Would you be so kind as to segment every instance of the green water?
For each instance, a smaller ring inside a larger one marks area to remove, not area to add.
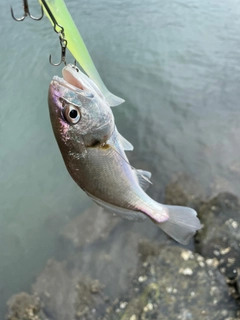
[[[156,200],[161,200],[165,184],[175,173],[186,173],[198,180],[207,189],[217,191],[231,191],[238,195],[240,184],[239,148],[240,134],[239,118],[240,84],[240,2],[236,0],[200,0],[150,0],[146,2],[139,0],[80,0],[66,0],[67,5],[82,35],[102,78],[111,91],[127,101],[114,110],[118,130],[134,144],[135,150],[130,156],[133,165],[154,172],[150,193]],[[11,18],[9,4],[0,0],[0,35],[1,39],[0,60],[1,79],[0,86],[1,101],[0,124],[0,276],[0,309],[2,313],[7,299],[11,294],[28,289],[49,258],[54,254],[60,228],[91,203],[85,195],[72,181],[65,168],[53,136],[48,114],[47,93],[49,83],[53,75],[61,73],[61,67],[52,67],[48,62],[49,53],[56,63],[60,56],[59,42],[47,19],[37,22],[27,19],[19,24]],[[10,0],[16,16],[22,15],[21,0]],[[40,12],[37,1],[29,1],[33,14],[37,16]],[[67,61],[72,62],[72,58],[68,52]]]

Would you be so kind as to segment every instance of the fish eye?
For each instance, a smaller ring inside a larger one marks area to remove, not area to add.
[[[76,107],[70,104],[66,104],[64,108],[63,113],[64,117],[68,123],[73,125],[78,123],[79,122],[81,118],[81,114],[79,108]]]

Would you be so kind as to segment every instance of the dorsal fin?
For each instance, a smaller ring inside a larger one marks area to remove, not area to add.
[[[124,150],[128,151],[132,151],[134,148],[132,144],[118,132],[119,139],[121,143]]]
[[[151,172],[146,171],[138,169],[136,171],[138,180],[139,182],[139,184],[144,191],[146,191],[151,183],[150,178],[151,180]]]

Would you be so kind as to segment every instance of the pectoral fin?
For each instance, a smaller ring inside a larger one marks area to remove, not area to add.
[[[146,219],[147,217],[145,214],[139,211],[136,211],[119,207],[108,203],[93,196],[85,191],[90,198],[96,203],[100,206],[102,207],[109,212],[110,212],[122,218],[133,221],[142,221]]]

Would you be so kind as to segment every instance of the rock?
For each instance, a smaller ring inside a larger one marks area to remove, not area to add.
[[[177,205],[188,206],[193,208],[197,210],[206,198],[206,190],[203,188],[201,186],[198,182],[193,179],[192,179],[185,175],[179,175],[177,178],[167,185],[165,192],[165,203],[171,205]]]
[[[84,245],[93,243],[99,240],[103,240],[107,238],[115,226],[119,223],[120,219],[107,212],[102,208],[96,205],[93,205],[68,223],[63,229],[60,234],[61,243],[66,245],[66,247],[80,248]]]
[[[107,240],[101,244],[95,245],[90,248],[85,248],[67,259],[73,268],[77,268],[81,271],[83,275],[88,275],[93,279],[98,279],[105,286],[104,291],[107,296],[111,297],[112,300],[116,299],[125,292],[128,287],[131,280],[137,272],[139,264],[141,258],[139,254],[139,244],[145,239],[156,239],[160,241],[163,239],[167,241],[165,236],[150,220],[143,223],[134,223],[124,220],[118,226]]]
[[[198,234],[197,239],[198,240],[197,251],[205,257],[212,259],[217,259],[219,269],[225,276],[227,282],[232,286],[232,292],[236,298],[239,298],[240,257],[240,235],[239,231],[240,225],[240,205],[237,197],[229,193],[222,193],[204,204],[199,211],[199,215],[204,227]]]
[[[69,270],[66,262],[58,262],[54,260],[49,260],[45,268],[33,286],[33,292],[39,296],[44,305],[44,312],[54,320],[65,320],[74,319],[89,320],[102,319],[99,318],[106,308],[105,298],[101,291],[102,287],[100,283],[83,276],[78,270]]]
[[[128,286],[130,280],[137,272],[139,261],[138,248],[139,244],[142,240],[147,239],[161,243],[168,243],[175,240],[170,240],[149,218],[142,222],[134,222],[119,218],[113,217],[111,213],[105,212],[98,206],[94,206],[68,224],[61,233],[61,259],[67,260],[72,269],[78,269],[81,274],[85,276],[89,276],[93,279],[98,279],[104,286],[104,291],[106,295],[110,296],[113,300],[122,295]]]
[[[117,218],[105,212],[99,206],[94,206],[72,220],[61,232],[61,262],[54,260],[49,260],[45,268],[38,278],[32,289],[34,295],[38,296],[44,307],[44,312],[50,320],[104,320],[136,320],[153,319],[168,320],[187,319],[220,320],[235,316],[236,312],[235,300],[228,296],[228,288],[223,277],[216,268],[220,262],[216,259],[206,259],[185,249],[180,248],[174,241],[168,237],[150,220],[140,223],[135,223]],[[166,194],[166,201],[171,204],[189,205],[196,208],[200,206],[204,197],[203,193],[198,197],[197,186],[194,190],[194,183],[183,177],[168,187]],[[9,318],[16,320],[24,320],[20,318]],[[33,320],[42,320],[40,317]]]
[[[7,319],[10,320],[47,320],[47,318],[43,312],[42,309],[42,304],[39,297],[22,292],[18,294],[14,295],[8,300],[7,304],[8,308],[8,312]]]
[[[166,237],[150,220],[143,223],[134,223],[120,219],[121,223],[110,233],[108,238],[102,241],[97,240],[90,245],[88,244],[79,246],[77,250],[69,249],[73,245],[68,245],[64,255],[64,260],[60,262],[55,260],[49,260],[46,266],[42,272],[38,277],[32,289],[33,293],[39,296],[44,306],[44,311],[51,320],[88,319],[101,319],[110,302],[112,302],[124,293],[129,286],[132,278],[136,275],[141,257],[138,250],[139,246],[145,238],[161,240],[166,241]],[[146,247],[144,255],[149,255],[150,251]],[[95,220],[92,224],[96,224]],[[84,229],[84,225],[80,228]]]
[[[160,249],[157,256],[149,256],[143,263],[139,273],[134,282],[134,286],[129,297],[122,298],[118,304],[110,309],[103,319],[108,320],[178,320],[193,320],[197,319],[206,320],[220,320],[233,319],[236,317],[237,309],[236,301],[229,295],[228,288],[222,275],[214,264],[209,265],[203,257],[190,251],[177,246],[165,246]]]

